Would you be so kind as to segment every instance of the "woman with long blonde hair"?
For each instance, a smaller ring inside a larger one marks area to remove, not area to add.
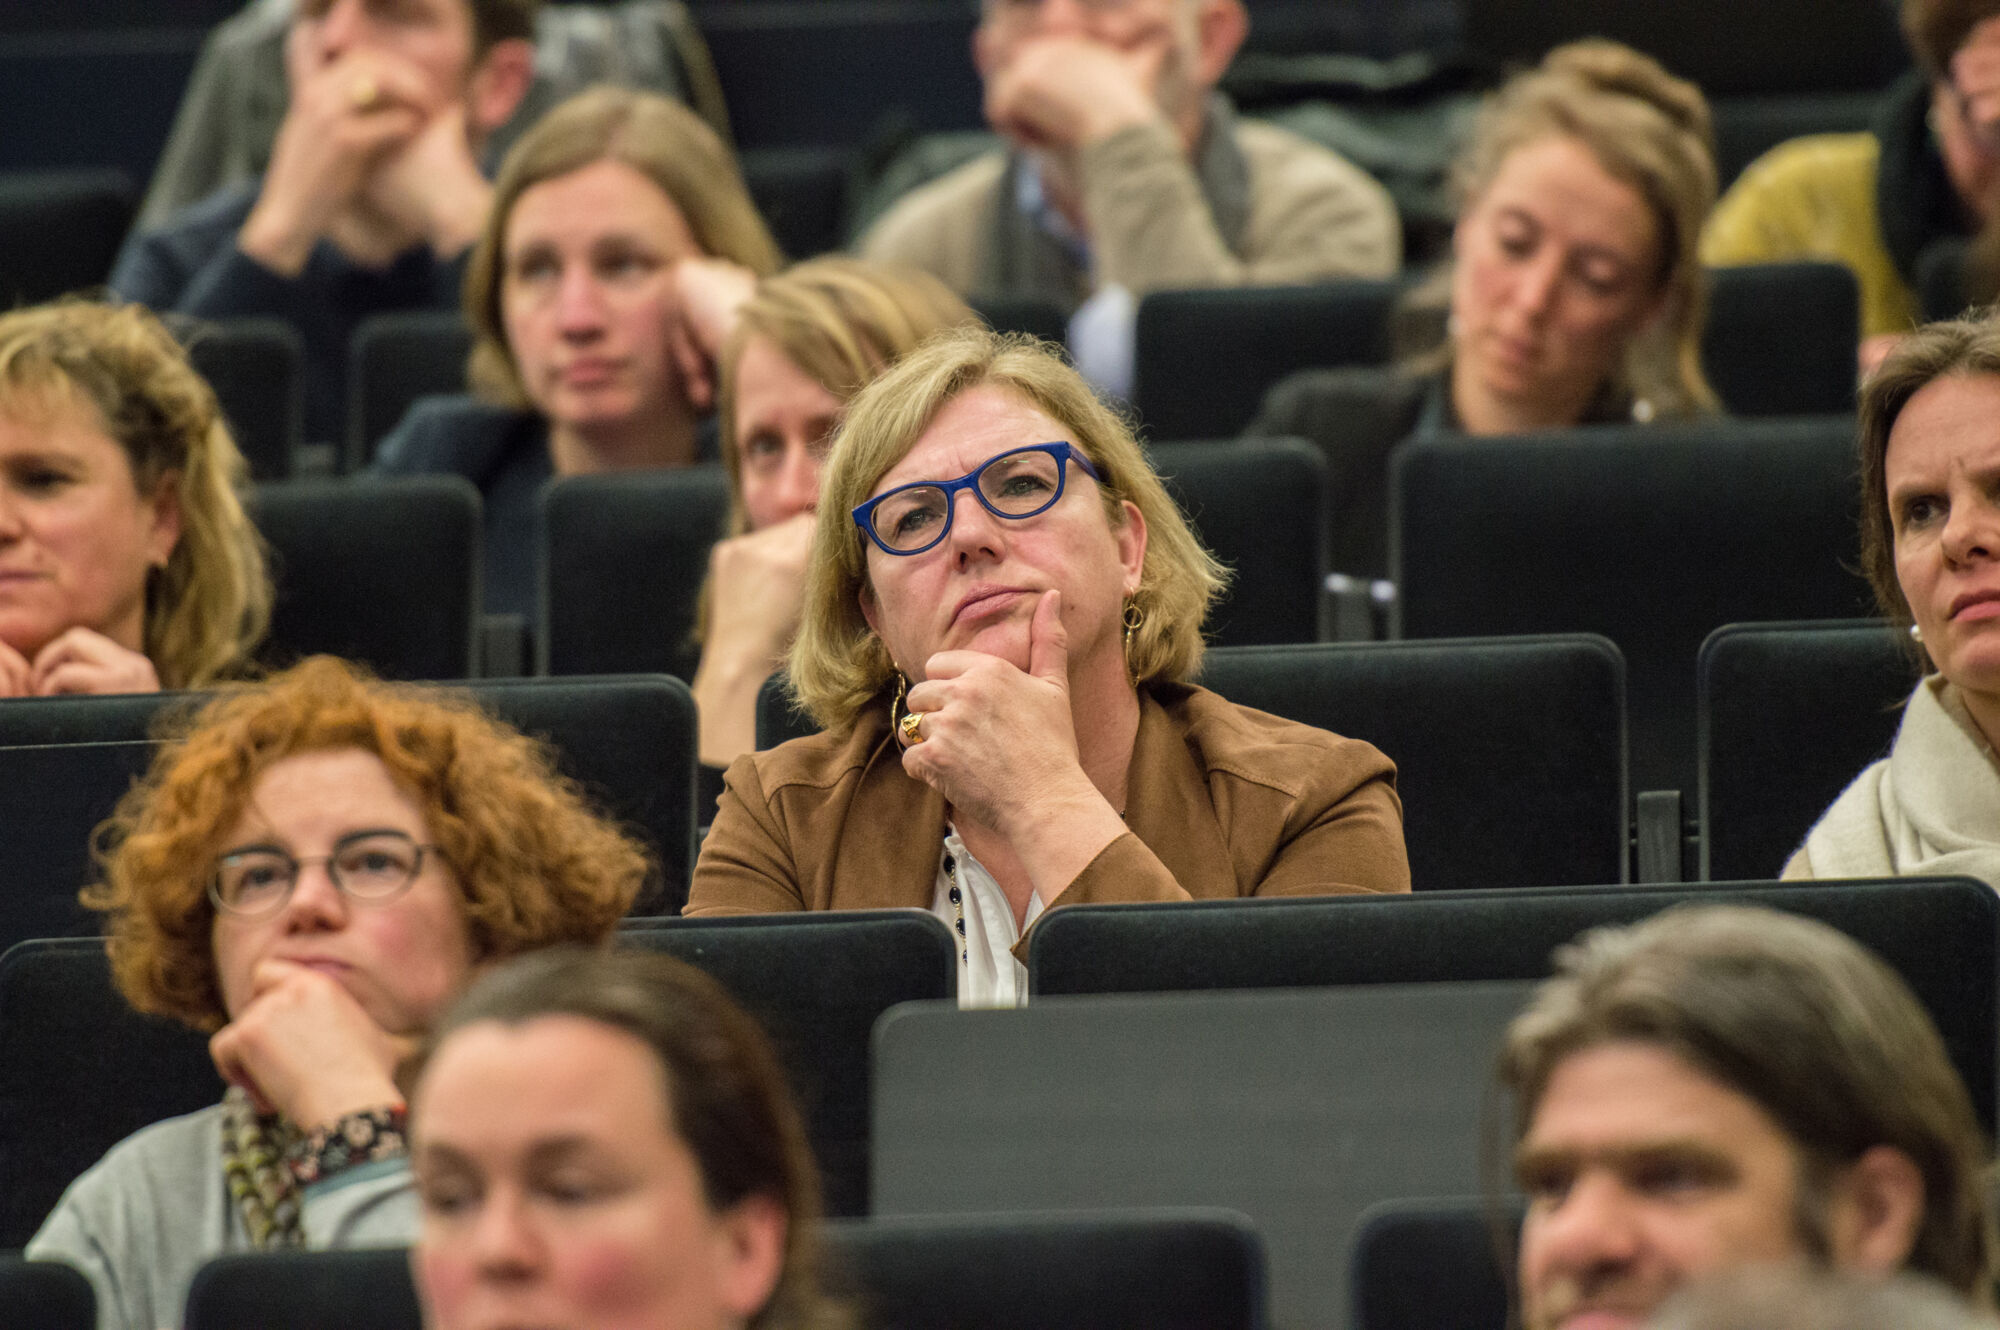
[[[209,387],[159,320],[139,307],[68,301],[0,314],[0,697],[198,687],[246,672],[269,621],[272,596],[263,546],[242,505],[248,470]]]

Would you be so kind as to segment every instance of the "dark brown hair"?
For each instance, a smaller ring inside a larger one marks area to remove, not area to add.
[[[480,977],[436,1025],[402,1077],[413,1090],[433,1058],[456,1032],[488,1021],[516,1027],[542,1017],[571,1015],[630,1035],[651,1050],[663,1073],[672,1128],[696,1159],[709,1209],[720,1212],[751,1196],[769,1197],[783,1207],[788,1217],[784,1268],[768,1303],[749,1320],[750,1330],[831,1330],[844,1322],[841,1309],[820,1294],[817,1277],[820,1194],[818,1174],[798,1109],[767,1035],[713,978],[687,964],[655,953],[558,947],[518,958]],[[421,1116],[412,1126],[421,1141]]]
[[[1890,511],[1886,480],[1886,454],[1896,421],[1914,395],[1935,380],[1952,375],[2000,375],[2000,323],[1990,318],[1970,318],[1929,324],[1902,339],[1861,389],[1858,412],[1861,566],[1883,615],[1898,626],[1914,621],[1896,575],[1893,515]]]
[[[1564,1059],[1594,1046],[1629,1041],[1658,1046],[1760,1107],[1788,1136],[1801,1157],[1802,1195],[1808,1198],[1869,1149],[1885,1144],[1904,1153],[1922,1174],[1925,1208],[1907,1265],[1989,1305],[1995,1266],[1995,1233],[1984,1186],[1987,1151],[1967,1093],[1930,1019],[1897,974],[1854,941],[1825,924],[1766,909],[1731,906],[1677,907],[1631,927],[1596,929],[1556,952],[1556,972],[1509,1027],[1499,1064],[1499,1081],[1514,1097],[1517,1140],[1529,1131],[1550,1078]]]

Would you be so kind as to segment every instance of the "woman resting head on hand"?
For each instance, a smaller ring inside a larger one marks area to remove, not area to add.
[[[248,471],[224,423],[214,394],[158,319],[140,307],[67,301],[0,314],[0,698],[63,693],[117,693],[200,686],[244,672],[269,622],[271,595],[262,545],[240,502]]]
[[[150,1126],[116,1147],[68,1190],[28,1250],[78,1265],[98,1288],[101,1326],[148,1330],[176,1322],[193,1270],[220,1252],[288,1245],[393,1245],[414,1236],[414,1212],[404,1155],[396,1065],[484,963],[557,942],[602,942],[628,908],[649,869],[644,853],[587,805],[538,745],[446,691],[372,682],[334,658],[313,658],[263,684],[225,693],[194,716],[185,737],[164,749],[100,834],[104,879],[84,900],[106,914],[113,979],[134,1008],[212,1033],[209,1050],[229,1089],[221,1106]]]
[[[695,460],[697,420],[714,407],[714,341],[732,309],[747,298],[758,276],[775,270],[781,260],[726,145],[687,107],[655,93],[598,86],[561,103],[515,144],[501,166],[487,227],[469,261],[463,303],[477,338],[469,370],[475,390],[488,401],[536,411],[548,423],[548,446],[557,474],[689,464]]]
[[[1932,671],[1912,693],[1890,756],[1869,767],[1831,806],[1783,871],[1786,878],[1967,874],[2000,888],[2000,769],[1993,746],[2000,740],[2000,324],[1990,319],[1931,324],[1902,339],[1863,386],[1860,404],[1861,563],[1884,618],[1910,631]]]
[[[712,551],[703,610],[702,659],[692,686],[700,713],[702,762],[718,769],[754,746],[755,699],[764,680],[777,669],[797,627],[822,465],[846,403],[876,374],[941,329],[977,322],[974,313],[942,283],[925,272],[834,256],[811,260],[758,283],[754,295],[733,313],[733,326],[719,353],[719,418],[731,498],[728,534]]]
[[[373,475],[458,474],[476,484],[484,501],[484,583],[486,612],[534,618],[538,599],[536,557],[541,489],[551,477],[687,466],[700,457],[702,425],[714,406],[714,356],[734,310],[781,260],[727,146],[688,107],[655,93],[600,85],[555,106],[512,146],[501,165],[484,230],[468,260],[461,301],[474,338],[468,373],[474,396],[421,399],[381,443],[370,470]]]
[[[529,1324],[579,1330],[839,1330],[847,1320],[816,1288],[818,1179],[801,1120],[767,1037],[714,980],[685,964],[647,952],[559,948],[510,962],[480,979],[434,1030],[416,1063],[411,1118],[413,1168],[423,1216],[412,1267],[433,1330],[482,1330]]]
[[[852,401],[825,470],[802,621],[788,664],[798,698],[828,732],[737,761],[695,874],[688,914],[915,905],[938,913],[961,936],[961,1000],[1011,1003],[1023,974],[1009,952],[1043,907],[1076,902],[1409,889],[1392,766],[1371,747],[1244,709],[1186,683],[1201,661],[1201,621],[1223,582],[1125,425],[1060,357],[1039,343],[969,328],[939,335],[883,373]]]

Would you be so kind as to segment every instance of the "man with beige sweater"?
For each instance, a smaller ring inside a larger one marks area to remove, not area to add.
[[[901,198],[861,239],[866,256],[926,268],[966,296],[1038,297],[1069,311],[1111,288],[1132,299],[1158,289],[1289,283],[1392,274],[1400,263],[1400,230],[1390,196],[1372,177],[1318,145],[1273,126],[1242,121],[1214,88],[1249,30],[1243,0],[985,0],[973,52],[985,84],[985,116],[1006,144]]]

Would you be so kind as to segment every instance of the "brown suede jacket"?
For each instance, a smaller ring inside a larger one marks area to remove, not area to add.
[[[1410,890],[1393,764],[1372,746],[1234,704],[1198,686],[1154,683],[1141,690],[1141,716],[1128,775],[1127,833],[1108,845],[1049,905]],[[904,773],[886,709],[877,707],[845,734],[822,734],[739,758],[729,769],[717,816],[700,855],[685,913],[692,916],[839,909],[931,906],[945,828],[946,802],[936,790]]]

